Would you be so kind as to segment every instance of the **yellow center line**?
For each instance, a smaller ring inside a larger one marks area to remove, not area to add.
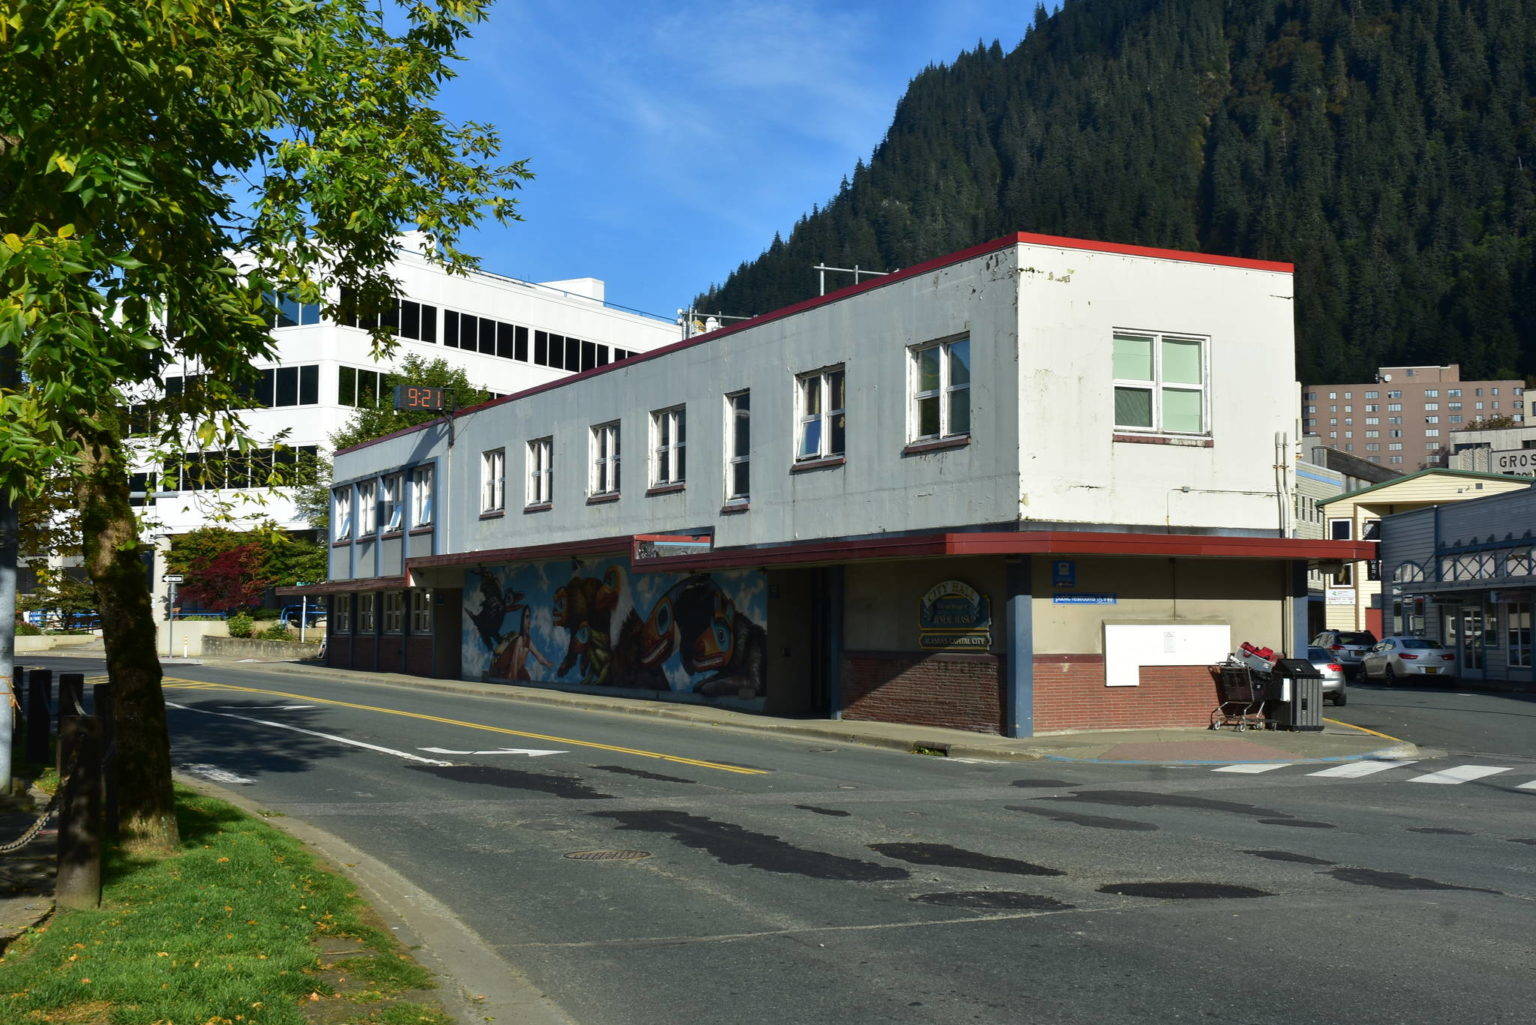
[[[1368,734],[1399,743],[1411,743],[1406,740],[1360,726],[1327,717],[1322,717],[1325,722],[1354,729]]]
[[[657,759],[674,763],[746,775],[769,774],[763,770],[695,759],[651,751],[519,730],[401,710],[316,697],[312,695],[166,677],[162,683],[168,689],[208,689],[267,695],[410,718],[494,733]]]

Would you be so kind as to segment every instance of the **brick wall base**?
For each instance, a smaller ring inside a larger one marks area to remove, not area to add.
[[[905,652],[850,652],[845,652],[842,661],[843,715],[847,719],[903,723],[998,734],[1002,724],[1001,659],[995,655]]]
[[[1039,655],[1034,658],[1034,725],[1036,732],[1174,726],[1208,726],[1210,712],[1219,699],[1213,678],[1205,666],[1146,666],[1141,669],[1139,687],[1106,687],[1104,659],[1099,655]]]

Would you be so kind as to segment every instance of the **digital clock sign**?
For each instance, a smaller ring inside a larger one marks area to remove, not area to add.
[[[404,384],[394,386],[394,408],[398,411],[414,410],[419,411],[443,411],[446,407],[445,388]]]

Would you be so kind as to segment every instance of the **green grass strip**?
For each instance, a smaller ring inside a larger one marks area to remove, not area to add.
[[[318,962],[313,938],[327,934],[355,937],[382,952],[393,953],[392,939],[364,923],[361,903],[347,881],[319,867],[302,844],[228,804],[181,789],[177,804],[184,849],[177,856],[153,860],[113,857],[108,862],[101,909],[58,913],[43,929],[18,942],[0,962],[0,1021],[9,1025],[77,1021],[106,1022],[121,1025],[304,1025],[297,1002],[322,986],[308,973]]]

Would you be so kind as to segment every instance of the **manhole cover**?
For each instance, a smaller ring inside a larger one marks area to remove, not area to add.
[[[592,850],[569,852],[563,856],[568,859],[583,861],[625,861],[638,860],[650,857],[652,852],[632,849],[621,849],[619,850]]]

